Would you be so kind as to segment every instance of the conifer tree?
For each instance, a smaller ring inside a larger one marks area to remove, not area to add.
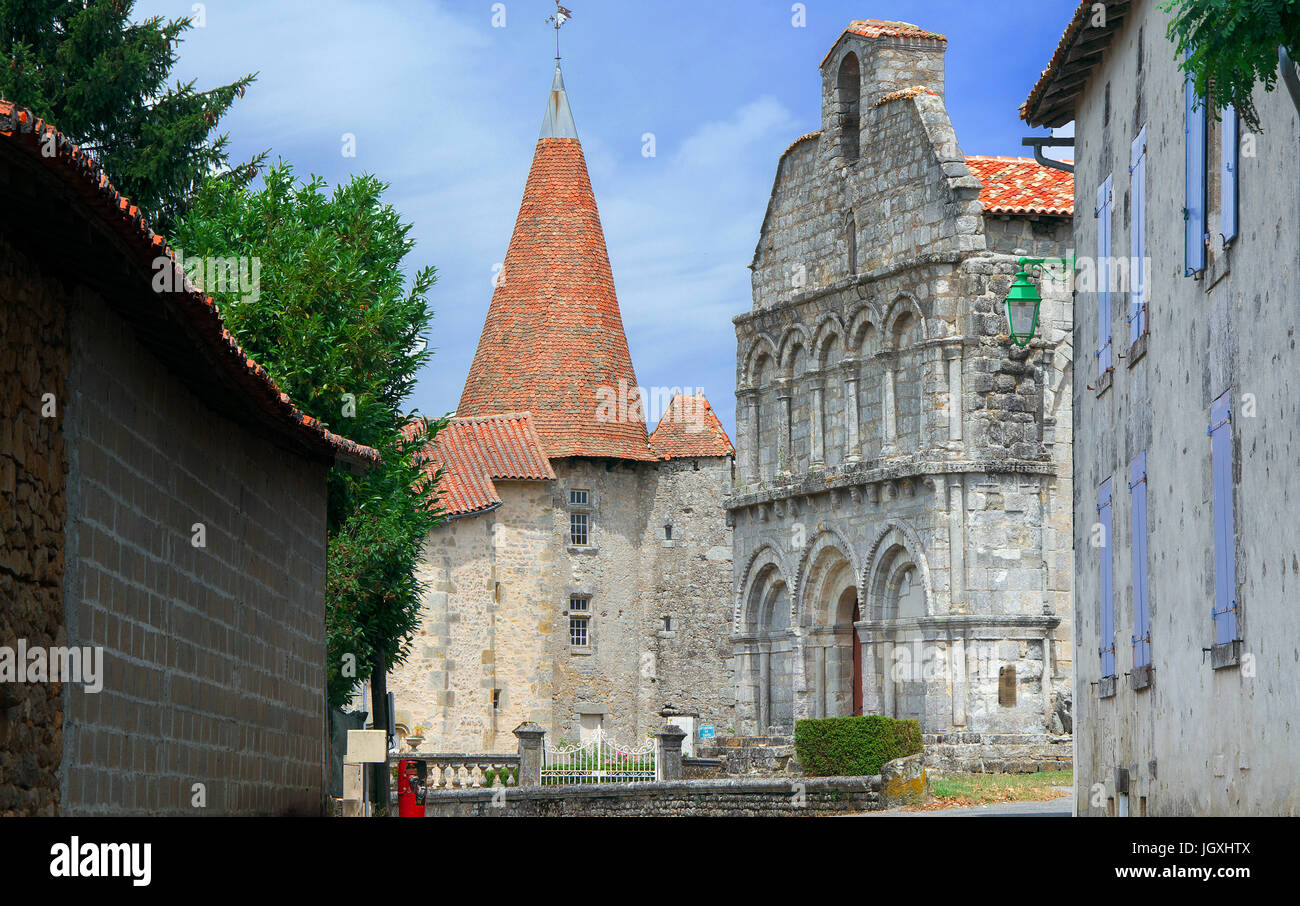
[[[30,109],[94,155],[118,189],[136,204],[154,230],[166,235],[179,218],[194,190],[212,170],[232,169],[238,178],[251,179],[262,156],[230,168],[227,134],[215,134],[220,120],[257,76],[247,74],[226,85],[200,91],[193,80],[169,84],[183,34],[195,24],[190,17],[165,20],[158,15],[133,23],[134,0],[0,0],[0,97]]]

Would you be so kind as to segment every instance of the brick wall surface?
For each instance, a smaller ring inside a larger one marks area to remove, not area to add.
[[[104,646],[105,686],[98,694],[67,688],[64,742],[64,814],[270,814],[319,812],[323,800],[325,728],[324,617],[325,466],[307,462],[209,410],[139,345],[126,324],[90,293],[82,292],[71,309],[72,363],[65,425],[71,464],[67,541],[70,558],[65,578],[67,635],[71,644]],[[205,784],[206,809],[195,808],[195,784]],[[194,547],[195,524],[204,526],[206,547]]]
[[[61,587],[65,563],[63,536],[65,518],[67,454],[63,431],[69,359],[64,293],[58,282],[42,279],[26,257],[0,239],[0,645],[14,650],[21,639],[31,646],[49,647],[64,644]],[[0,683],[0,816],[55,814],[61,802],[57,772],[62,758],[62,708],[60,683]]]

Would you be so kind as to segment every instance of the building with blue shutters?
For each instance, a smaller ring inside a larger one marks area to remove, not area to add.
[[[1300,310],[1300,137],[1297,132],[1300,81],[1289,62],[1276,91],[1255,94],[1264,133],[1253,135],[1230,109],[1219,114],[1186,82],[1175,45],[1165,36],[1170,16],[1153,0],[1082,2],[1047,69],[1022,108],[1022,117],[1036,128],[1075,124],[1075,223],[1074,520],[1076,805],[1080,815],[1300,815],[1300,559],[1296,515],[1300,494],[1300,356],[1295,347]]]

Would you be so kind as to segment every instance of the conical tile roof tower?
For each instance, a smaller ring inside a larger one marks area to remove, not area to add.
[[[549,458],[596,457],[641,460],[659,459],[650,447],[598,210],[558,64],[544,119],[513,234],[456,415],[479,416],[505,412],[529,412]]]

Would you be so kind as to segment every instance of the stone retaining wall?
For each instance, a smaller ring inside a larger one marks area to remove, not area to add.
[[[1040,771],[1070,770],[1073,766],[1073,740],[1071,736],[1034,736],[1019,734],[950,733],[924,735],[926,768],[938,773],[970,772],[975,773],[1030,773]]]
[[[871,811],[886,807],[881,798],[881,776],[866,777],[713,779],[647,783],[537,788],[507,788],[429,792],[426,802],[426,816],[433,817],[667,817],[671,816],[738,817],[820,816]]]

